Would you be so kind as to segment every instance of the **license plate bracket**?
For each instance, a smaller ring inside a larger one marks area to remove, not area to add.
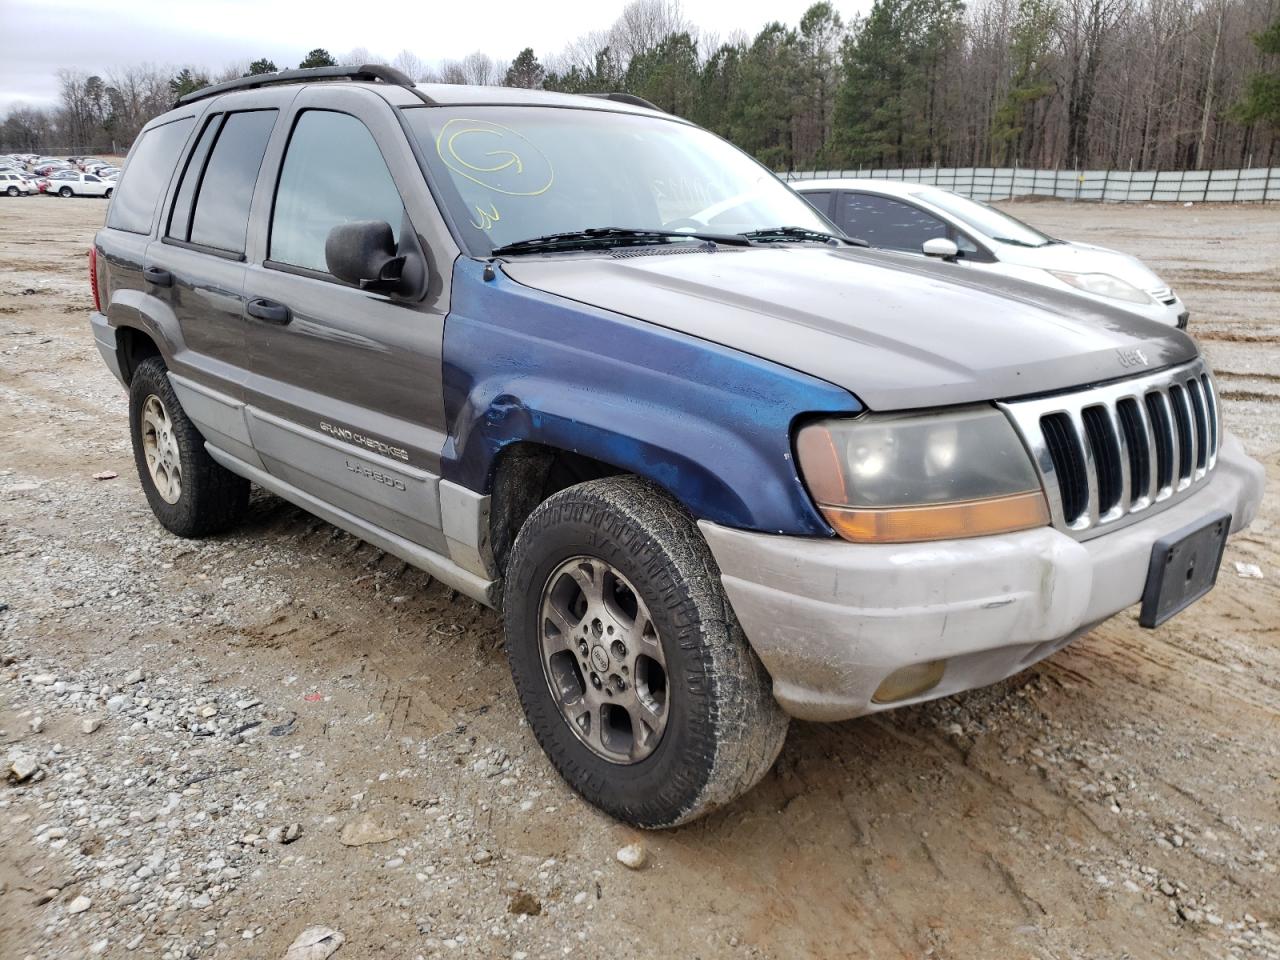
[[[1231,522],[1231,513],[1221,512],[1166,535],[1153,544],[1139,619],[1141,627],[1153,628],[1163,623],[1208,593],[1215,584]]]

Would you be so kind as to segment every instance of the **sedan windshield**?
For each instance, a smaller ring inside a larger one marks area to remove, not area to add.
[[[470,106],[409,108],[404,113],[418,138],[435,183],[470,253],[483,257],[494,249],[534,238],[605,228],[692,234],[734,235],[783,227],[801,229],[790,237],[802,243],[837,231],[762,165],[716,136],[677,120],[600,110],[541,107]],[[654,242],[686,242],[681,238],[654,238]]]
[[[918,198],[952,215],[973,229],[993,239],[1020,246],[1039,247],[1056,241],[1030,226],[984,203],[945,190],[926,190],[913,194]]]

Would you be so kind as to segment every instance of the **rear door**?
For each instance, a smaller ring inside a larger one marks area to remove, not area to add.
[[[252,99],[236,96],[234,110],[211,109],[202,119],[199,134],[189,153],[161,222],[160,239],[148,247],[143,276],[152,293],[170,305],[182,340],[171,361],[170,377],[185,410],[211,444],[256,465],[242,411],[248,353],[244,334],[243,299],[246,242],[251,201],[265,151],[280,113],[274,105],[257,108]]]
[[[282,481],[368,523],[440,552],[446,551],[439,506],[439,460],[446,432],[440,362],[450,269],[457,250],[444,250],[433,238],[446,233],[399,121],[388,103],[369,91],[317,85],[301,92],[288,119],[288,142],[266,179],[272,191],[262,209],[259,242],[245,279],[246,325],[254,366],[246,397],[254,446],[268,470]],[[360,219],[389,222],[398,243],[418,242],[427,258],[431,277],[426,295],[411,303],[340,282],[328,272],[323,248],[331,228]]]

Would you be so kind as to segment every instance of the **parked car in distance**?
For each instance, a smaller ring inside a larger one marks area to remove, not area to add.
[[[0,192],[12,197],[34,194],[37,190],[35,184],[23,175],[10,171],[0,171]]]
[[[57,195],[64,198],[76,196],[111,197],[116,183],[112,180],[105,180],[95,175],[80,173],[73,171],[60,171],[49,175],[49,185],[44,192]]]
[[[113,180],[117,179],[121,171],[121,167],[107,165],[99,167],[94,171],[95,175],[103,179],[109,179]]]
[[[996,273],[1064,290],[1185,330],[1190,313],[1169,285],[1135,257],[1103,247],[1053,238],[992,206],[935,186],[875,178],[843,178],[795,181],[790,185],[848,235],[867,241],[872,247],[944,259],[977,271]]]
[[[839,721],[959,692],[1013,675],[1130,606],[1153,628],[1212,589],[1228,534],[1249,526],[1262,500],[1263,469],[1224,427],[1212,374],[1195,341],[1179,330],[1061,290],[988,273],[979,284],[953,264],[877,251],[843,237],[769,170],[715,135],[625,93],[589,97],[511,88],[415,84],[395,70],[374,66],[300,70],[225,82],[188,95],[141,131],[89,256],[92,332],[104,361],[129,392],[127,423],[141,487],[159,524],[183,538],[213,535],[237,524],[254,483],[396,556],[503,615],[506,658],[530,729],[564,779],[592,804],[640,828],[673,827],[730,802],[764,777],[783,745],[790,717]],[[929,803],[964,802],[936,790]]]

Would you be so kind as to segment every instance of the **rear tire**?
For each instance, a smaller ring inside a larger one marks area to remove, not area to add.
[[[718,567],[691,517],[663,491],[636,477],[613,477],[580,484],[555,494],[532,511],[512,548],[505,593],[505,646],[521,703],[534,734],[561,776],[585,799],[616,818],[642,828],[669,828],[696,819],[746,792],[767,773],[783,745],[789,721],[773,698],[770,678],[746,640],[721,589]]]
[[[143,489],[153,513],[164,527],[180,537],[194,538],[222,532],[234,525],[246,511],[251,484],[215,462],[206,451],[204,438],[185,414],[172,387],[163,360],[153,356],[139,364],[130,382],[130,425],[136,466]]]
[[[70,198],[73,194],[72,189],[68,186],[63,186],[58,192],[61,197],[66,198]]]
[[[11,197],[17,197],[19,194],[19,189],[15,186],[9,186],[6,192]]]

